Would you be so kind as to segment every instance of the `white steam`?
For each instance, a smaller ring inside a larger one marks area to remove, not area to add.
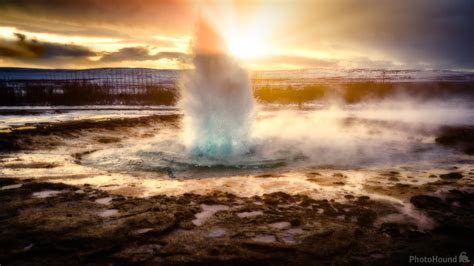
[[[442,159],[449,160],[450,151],[434,142],[440,126],[451,125],[474,125],[474,113],[472,109],[458,101],[451,102],[415,102],[408,99],[397,99],[397,100],[374,103],[363,103],[354,105],[318,107],[313,110],[300,110],[280,108],[269,112],[261,112],[251,132],[252,139],[258,154],[265,158],[282,158],[282,154],[289,159],[296,158],[306,166],[321,166],[326,165],[348,167],[358,167],[374,165],[392,165]]]

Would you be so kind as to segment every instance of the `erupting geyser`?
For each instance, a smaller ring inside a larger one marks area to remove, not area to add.
[[[193,47],[194,57],[193,62],[195,69],[185,78],[181,90],[181,99],[179,104],[184,113],[184,129],[187,147],[193,156],[201,156],[213,159],[220,159],[244,154],[249,151],[248,140],[248,133],[253,120],[254,104],[250,80],[247,72],[243,69],[227,54],[227,50],[223,40],[215,30],[204,20],[200,19],[197,26]]]

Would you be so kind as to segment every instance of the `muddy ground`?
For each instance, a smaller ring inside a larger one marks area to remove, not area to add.
[[[339,198],[312,198],[305,194],[276,192],[246,197],[215,190],[207,193],[171,195],[160,194],[146,197],[85,183],[74,185],[52,182],[48,178],[0,177],[0,265],[6,265],[125,264],[194,265],[276,265],[364,264],[408,264],[410,256],[431,256],[448,257],[457,256],[463,251],[474,260],[474,192],[474,168],[454,166],[450,169],[425,174],[431,179],[420,186],[406,181],[417,178],[398,171],[383,171],[378,174],[380,180],[388,180],[390,186],[375,182],[364,186],[367,195],[348,193]],[[18,152],[47,149],[64,145],[68,139],[80,139],[90,132],[101,133],[85,140],[95,145],[105,145],[118,142],[130,133],[130,129],[139,126],[153,127],[174,120],[177,116],[150,117],[103,121],[87,121],[37,125],[27,128],[19,128],[3,133],[0,143],[1,161]],[[302,173],[305,179],[322,187],[343,187],[349,178],[338,170],[317,169]],[[458,134],[457,141],[451,141],[458,131],[452,129],[440,130],[439,143],[462,149],[471,142],[464,140],[466,134]],[[400,208],[380,196],[376,197],[371,195],[392,196],[404,201],[418,220],[410,222],[399,218]],[[56,168],[54,164],[29,164],[8,162],[1,167],[40,169]],[[275,173],[267,172],[253,177],[260,180],[276,178]],[[147,138],[147,133],[140,132],[140,137]]]

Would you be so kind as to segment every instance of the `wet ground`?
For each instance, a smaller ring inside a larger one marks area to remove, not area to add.
[[[457,256],[462,252],[474,257],[473,235],[474,197],[474,165],[471,150],[473,130],[469,125],[416,129],[420,136],[412,136],[429,152],[394,163],[385,160],[357,167],[350,164],[359,162],[344,159],[347,164],[319,164],[308,156],[273,167],[240,169],[216,168],[179,169],[173,165],[151,169],[123,164],[123,160],[130,161],[138,153],[128,148],[165,138],[173,138],[180,125],[180,114],[157,114],[141,117],[88,119],[13,126],[1,132],[0,179],[0,263],[5,265],[28,264],[88,264],[127,263],[177,265],[192,264],[318,265],[323,264],[407,264],[410,256]],[[344,118],[342,123],[347,131],[352,132],[360,125],[370,124],[370,132],[377,128],[376,137],[395,124],[364,119]],[[364,149],[360,157],[373,159]],[[413,134],[412,127],[402,127],[409,134]],[[112,160],[103,154],[115,154],[116,160]],[[90,163],[92,157],[100,159],[98,163]],[[396,134],[396,140],[406,136]],[[403,149],[392,154],[397,156]]]

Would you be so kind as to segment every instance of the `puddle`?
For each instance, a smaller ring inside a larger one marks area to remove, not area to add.
[[[211,217],[216,213],[220,211],[228,210],[230,206],[222,205],[206,205],[202,204],[201,206],[203,210],[202,212],[198,213],[195,215],[196,219],[192,220],[192,223],[197,226],[201,226],[202,225]]]
[[[16,189],[22,187],[22,184],[15,184],[13,185],[9,185],[1,187],[0,186],[0,190],[5,190]]]
[[[284,222],[278,222],[270,224],[269,225],[270,227],[281,230],[283,229],[287,229],[291,227],[291,224],[288,222],[282,221]]]
[[[111,202],[113,198],[111,197],[106,197],[104,198],[97,199],[93,202],[104,205],[109,205]]]
[[[276,241],[276,240],[275,236],[271,235],[265,235],[261,234],[263,235],[258,235],[251,239],[253,240],[253,241],[265,243],[271,243]]]
[[[33,197],[40,198],[46,198],[56,196],[57,194],[64,193],[64,191],[50,190],[47,190],[43,191],[32,193]]]
[[[263,212],[261,211],[253,211],[249,212],[243,212],[237,213],[237,216],[241,218],[255,217],[256,216],[263,215]]]
[[[132,233],[136,235],[144,234],[153,230],[153,228],[144,228],[136,230]]]
[[[101,217],[108,217],[118,215],[118,210],[116,209],[110,209],[106,210],[103,211],[99,212],[98,211],[98,215]]]
[[[226,235],[226,230],[222,228],[214,228],[209,232],[208,237],[212,238],[216,238],[221,237],[225,235]]]

